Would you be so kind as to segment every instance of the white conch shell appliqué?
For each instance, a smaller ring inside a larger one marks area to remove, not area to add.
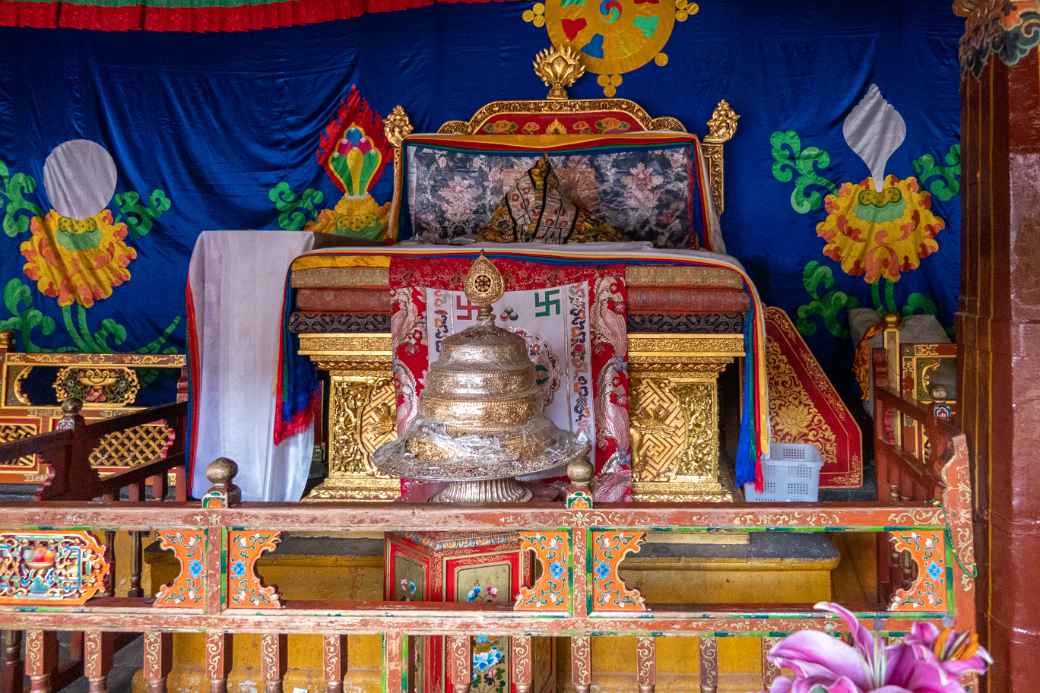
[[[843,134],[848,145],[864,162],[870,171],[875,188],[879,193],[883,188],[886,166],[891,156],[905,141],[907,130],[905,121],[898,111],[884,99],[877,84],[872,84],[862,99],[852,110],[844,121]]]

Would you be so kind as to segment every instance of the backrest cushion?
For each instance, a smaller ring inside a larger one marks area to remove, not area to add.
[[[711,250],[711,229],[718,227],[707,191],[699,142],[695,136],[682,133],[647,132],[618,135],[491,136],[447,135],[412,135],[404,140],[397,238],[432,243],[450,243],[475,238],[479,229],[488,223],[502,198],[538,159],[546,155],[560,183],[561,193],[595,218],[620,231],[627,241],[648,241],[661,248],[703,248]]]

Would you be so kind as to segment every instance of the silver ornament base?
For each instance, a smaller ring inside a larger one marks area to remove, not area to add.
[[[434,503],[470,505],[525,503],[533,497],[530,490],[514,478],[497,479],[474,481],[460,481],[450,482],[447,486],[432,497],[429,502]]]

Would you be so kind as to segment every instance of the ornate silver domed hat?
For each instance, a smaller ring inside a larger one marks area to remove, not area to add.
[[[470,302],[479,308],[477,324],[443,340],[441,357],[430,368],[419,401],[417,417],[402,437],[378,448],[373,455],[373,464],[383,473],[406,478],[449,482],[448,486],[433,497],[432,502],[477,504],[527,501],[532,493],[514,477],[549,470],[586,454],[589,446],[570,432],[559,429],[543,413],[543,398],[525,339],[493,324],[492,304],[504,295],[504,280],[492,263],[483,256],[475,261],[466,277],[465,290]]]

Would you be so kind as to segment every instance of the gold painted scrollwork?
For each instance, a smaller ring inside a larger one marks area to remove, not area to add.
[[[399,480],[379,474],[371,464],[371,456],[375,449],[395,436],[396,398],[391,368],[391,339],[390,334],[302,334],[300,338],[300,353],[309,357],[320,369],[329,373],[329,385],[327,419],[329,473],[326,481],[309,493],[305,500],[395,500],[399,495]]]

